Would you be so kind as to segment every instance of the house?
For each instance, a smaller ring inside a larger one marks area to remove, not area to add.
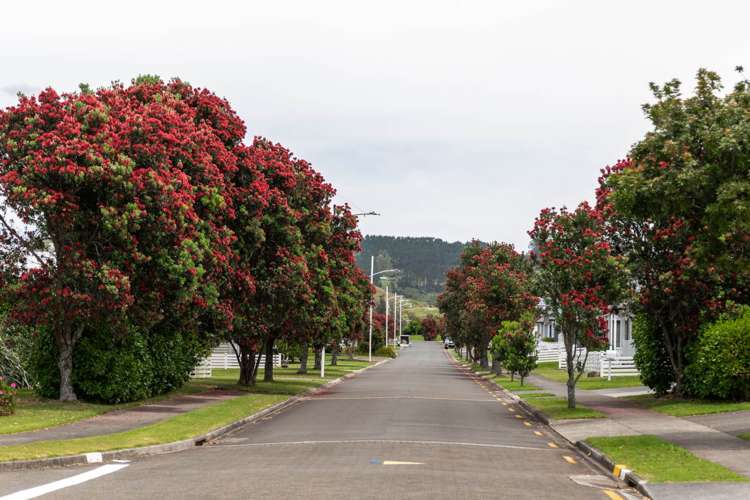
[[[590,372],[597,372],[603,377],[637,375],[638,371],[634,364],[633,357],[635,350],[632,334],[633,320],[632,314],[623,306],[612,306],[607,316],[608,330],[608,345],[605,349],[589,352],[587,357],[585,371]],[[567,364],[564,342],[562,335],[554,320],[544,313],[536,323],[535,331],[537,338],[537,352],[538,362],[544,362],[557,361],[559,369],[565,369]],[[586,353],[584,348],[578,348],[582,360]]]

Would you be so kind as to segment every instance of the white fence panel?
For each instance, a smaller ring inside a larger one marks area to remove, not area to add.
[[[228,369],[239,368],[239,364],[232,346],[227,343],[222,343],[214,349],[209,356],[200,364],[207,363],[212,369]],[[282,358],[281,354],[275,354],[273,357],[273,367],[280,367],[282,363]],[[260,355],[258,361],[262,368],[265,364],[265,355]]]
[[[602,360],[600,368],[600,376],[610,378],[610,377],[639,375],[640,373],[635,364],[632,356],[618,356],[616,357],[606,357]]]
[[[597,351],[588,352],[588,357],[584,369],[585,372],[600,371],[602,352]],[[565,349],[561,348],[558,360],[558,368],[562,370],[567,370],[567,362]],[[578,348],[575,360],[582,360],[586,355],[586,348]]]
[[[557,361],[558,362],[561,350],[561,345],[557,343],[551,343],[541,341],[537,343],[536,355],[537,354],[537,363]]]
[[[201,363],[194,368],[190,375],[193,378],[210,378],[212,375],[212,368],[208,360],[209,359],[204,359]]]

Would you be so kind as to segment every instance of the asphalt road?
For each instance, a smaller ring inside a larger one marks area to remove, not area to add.
[[[579,484],[574,479],[598,474],[574,452],[503,397],[452,364],[439,343],[419,343],[402,351],[400,358],[370,370],[258,422],[245,427],[212,444],[184,452],[141,459],[107,475],[50,493],[44,498],[160,498],[271,498],[316,499],[321,498],[460,499],[587,499],[618,498],[615,493]],[[96,470],[95,466],[0,474],[0,496]]]

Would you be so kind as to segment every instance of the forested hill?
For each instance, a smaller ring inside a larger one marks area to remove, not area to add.
[[[457,263],[465,244],[461,242],[448,242],[434,237],[404,237],[369,235],[362,241],[362,252],[357,255],[357,263],[369,276],[370,268],[370,257],[375,255],[375,271],[393,268],[397,268],[403,271],[395,284],[397,290],[405,296],[433,303],[438,293],[442,292],[447,271]]]

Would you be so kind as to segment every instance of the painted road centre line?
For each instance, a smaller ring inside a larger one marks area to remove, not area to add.
[[[20,491],[1,497],[0,500],[22,500],[35,498],[58,490],[83,483],[115,472],[129,466],[129,464],[120,464],[109,464],[98,467],[94,469],[68,478],[32,488]]]

